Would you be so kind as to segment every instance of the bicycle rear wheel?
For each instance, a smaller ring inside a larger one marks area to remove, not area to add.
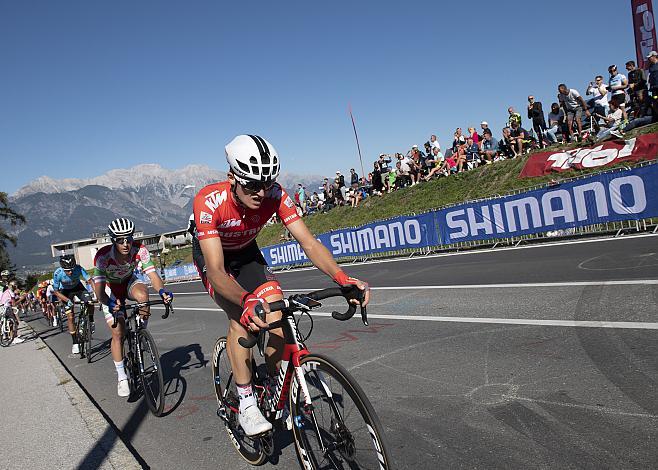
[[[64,324],[67,318],[67,316],[63,311],[63,306],[60,306],[56,308],[55,313],[60,331],[61,332],[65,331],[64,330]]]
[[[353,377],[340,365],[323,356],[311,354],[304,357],[300,362],[308,388],[312,406],[312,410],[305,410],[305,403],[302,389],[296,378],[291,386],[290,407],[295,445],[300,465],[304,468],[325,469],[388,469],[393,467],[385,445],[381,424],[373,408],[365,394]]]
[[[155,341],[148,330],[140,329],[137,333],[141,352],[139,372],[140,380],[145,399],[150,410],[155,416],[161,416],[165,405],[165,395],[163,377],[160,361],[160,358]]]
[[[78,315],[75,325],[75,330],[78,336],[79,356],[81,359],[85,357],[86,334],[86,326],[87,321],[82,315]]]
[[[5,347],[9,346],[12,342],[14,338],[14,326],[15,320],[12,318],[6,317],[5,316],[0,324],[0,346]]]
[[[85,347],[86,353],[87,363],[91,363],[91,341],[92,337],[91,324],[89,320],[89,318],[87,318],[85,322],[86,326],[87,333],[86,334],[86,342]],[[87,313],[85,310],[85,315],[87,315]]]
[[[218,405],[218,414],[224,422],[226,431],[231,441],[244,460],[253,465],[261,465],[267,460],[267,455],[262,445],[261,439],[257,437],[250,437],[245,434],[238,422],[239,406],[239,401],[227,350],[227,337],[220,337],[213,348],[212,367],[213,382]]]

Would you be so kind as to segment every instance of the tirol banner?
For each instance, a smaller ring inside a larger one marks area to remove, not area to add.
[[[637,63],[638,68],[642,69],[646,69],[648,65],[646,57],[652,50],[656,50],[656,35],[653,11],[652,6],[652,0],[631,0],[632,16],[635,36]]]
[[[658,163],[632,169],[606,173],[519,194],[462,204],[436,211],[442,244],[451,244],[465,241],[515,237],[528,234],[624,220],[638,220],[658,216]]]
[[[544,152],[534,154],[529,158],[521,172],[519,177],[529,177],[540,176],[554,172],[562,172],[573,168],[577,169],[594,168],[625,161],[652,160],[658,158],[658,133],[643,135],[626,141],[620,140],[608,141],[599,145],[564,151]]]
[[[414,248],[421,248],[438,245],[438,234],[433,212],[414,216],[404,216],[376,222],[354,228],[333,231],[319,235],[318,240],[331,252],[334,257],[357,257],[375,253]],[[309,260],[297,242],[290,242],[261,248],[261,251],[268,265],[274,267],[279,266],[301,264]]]

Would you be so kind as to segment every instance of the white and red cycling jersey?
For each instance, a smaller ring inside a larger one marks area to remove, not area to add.
[[[266,192],[259,208],[254,210],[239,205],[232,192],[230,182],[225,181],[211,184],[201,189],[194,199],[193,205],[197,239],[220,238],[223,250],[228,251],[237,251],[246,247],[255,240],[257,235],[273,214],[277,214],[285,226],[289,225],[300,218],[296,211],[294,202],[280,185],[276,183]]]

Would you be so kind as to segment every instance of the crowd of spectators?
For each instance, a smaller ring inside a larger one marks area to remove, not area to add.
[[[627,76],[619,73],[615,64],[608,68],[609,77],[607,85],[602,75],[598,75],[586,88],[585,97],[577,90],[563,83],[558,85],[556,99],[546,117],[543,104],[532,95],[528,96],[527,115],[529,132],[523,125],[523,116],[512,107],[508,107],[505,127],[501,129],[501,139],[496,138],[486,121],[480,122],[480,131],[468,126],[466,135],[459,126],[453,134],[452,144],[443,150],[436,135],[431,135],[421,148],[416,144],[404,153],[381,153],[368,174],[359,176],[353,167],[348,178],[338,170],[333,178],[324,178],[323,184],[311,193],[300,183],[294,194],[299,213],[303,215],[327,211],[338,206],[357,207],[364,199],[423,183],[436,178],[447,177],[502,160],[515,158],[531,150],[574,141],[601,141],[613,137],[620,138],[631,129],[658,121],[658,52],[652,51],[648,56],[648,80],[644,70],[637,68],[633,60],[626,62]]]

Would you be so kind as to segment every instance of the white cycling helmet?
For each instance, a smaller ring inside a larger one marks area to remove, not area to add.
[[[278,177],[280,168],[278,154],[276,150],[271,144],[261,137],[254,135],[238,135],[229,143],[225,147],[226,157],[231,171],[241,184],[245,184],[249,181],[256,181],[269,182],[274,181]]]
[[[117,218],[111,222],[108,226],[108,231],[109,235],[113,238],[130,236],[133,235],[135,227],[133,222],[126,218]]]

